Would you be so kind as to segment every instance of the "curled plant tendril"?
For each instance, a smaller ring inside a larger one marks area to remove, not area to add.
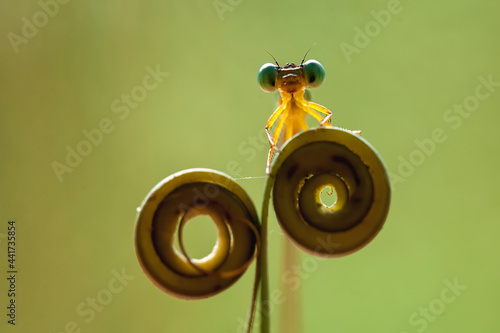
[[[177,297],[187,299],[198,299],[212,296],[231,286],[246,270],[258,251],[260,240],[260,234],[257,213],[250,199],[243,189],[227,176],[217,171],[205,169],[190,169],[171,175],[158,184],[148,195],[141,206],[136,225],[135,241],[137,256],[146,275],[163,291]],[[186,223],[198,215],[209,215],[218,229],[218,239],[211,254],[201,259],[192,259],[186,252],[182,238],[182,231]],[[174,247],[176,233],[179,241],[180,252]]]
[[[285,145],[272,166],[272,173],[275,177],[273,196],[273,202],[278,221],[285,233],[294,241],[297,246],[314,255],[329,257],[339,257],[353,253],[369,243],[382,228],[388,213],[390,201],[390,189],[389,180],[384,166],[376,151],[367,141],[350,131],[334,127],[309,130],[296,135]],[[333,206],[327,206],[321,202],[320,195],[322,190],[329,187],[337,192],[337,201]]]
[[[247,261],[237,268],[231,271],[210,271],[203,268],[202,265],[212,258],[214,254],[212,254],[201,260],[197,259],[193,259],[188,255],[183,242],[182,233],[183,228],[189,219],[204,213],[199,209],[194,209],[183,215],[178,228],[178,241],[182,253],[189,264],[203,275],[221,278],[231,278],[243,274],[252,262],[254,257],[250,257]],[[219,215],[212,216],[211,212],[207,212],[207,215],[210,215],[217,226],[220,234],[224,235],[219,238],[217,246],[221,244],[225,244],[219,249],[223,253],[228,254],[230,250],[229,242],[231,238],[227,228],[224,228],[228,225],[227,221],[220,220],[220,216],[224,216],[222,210]],[[248,220],[244,218],[239,218],[240,223],[248,226],[253,232],[256,238],[256,245],[257,253],[260,246],[260,236],[258,228]]]
[[[265,185],[260,225],[254,206],[245,191],[228,176],[217,171],[206,169],[189,169],[169,176],[152,189],[142,204],[137,220],[135,239],[137,256],[146,275],[163,291],[180,298],[195,299],[213,296],[232,285],[247,269],[255,256],[257,261],[253,291],[246,332],[251,332],[256,309],[257,294],[260,286],[261,333],[270,333],[270,316],[267,262],[267,232],[269,201],[273,191],[273,204],[279,223],[287,236],[292,239],[297,246],[314,255],[328,257],[339,257],[353,253],[369,243],[382,228],[388,213],[390,201],[390,186],[386,170],[378,154],[368,142],[353,132],[335,127],[322,127],[298,133],[284,145],[272,165]],[[217,242],[211,254],[201,259],[192,259],[185,249],[182,233],[187,222],[199,215],[209,215],[218,229]],[[330,195],[336,191],[337,199],[333,205],[327,206],[321,202],[320,194],[324,188],[329,188]],[[173,246],[177,235],[180,251]]]

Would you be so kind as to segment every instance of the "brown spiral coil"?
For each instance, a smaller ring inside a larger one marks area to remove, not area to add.
[[[311,129],[296,135],[285,145],[272,166],[271,173],[276,176],[273,193],[273,204],[279,223],[286,234],[302,249],[317,256],[338,257],[353,253],[369,243],[381,229],[387,217],[390,201],[390,185],[386,170],[381,159],[376,151],[366,140],[350,131],[335,127]],[[320,197],[322,190],[326,187],[334,188],[338,199],[332,207],[323,204]]]
[[[224,290],[237,281],[248,267],[258,251],[260,239],[259,225],[256,211],[250,199],[243,189],[228,176],[217,171],[206,169],[189,169],[169,176],[153,188],[141,205],[137,219],[135,235],[136,254],[145,273],[160,289],[179,298],[192,299],[210,297]],[[192,259],[186,252],[182,237],[182,231],[187,222],[199,215],[207,215],[212,219],[218,230],[218,239],[211,254],[201,259]],[[174,246],[177,237],[180,249]]]

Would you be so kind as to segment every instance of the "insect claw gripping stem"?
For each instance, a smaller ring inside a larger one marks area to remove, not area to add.
[[[331,118],[331,114],[328,115],[321,121],[320,126],[331,126],[330,122],[329,124]]]

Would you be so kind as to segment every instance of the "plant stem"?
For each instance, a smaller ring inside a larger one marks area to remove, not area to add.
[[[285,300],[282,306],[280,332],[287,333],[296,333],[301,332],[300,294],[300,284],[299,286],[287,284],[282,285]],[[296,247],[291,241],[286,238],[283,240],[284,250],[284,257],[282,271],[283,276],[289,272],[293,271],[297,264],[298,258],[298,252]]]
[[[270,315],[269,292],[268,260],[268,255],[267,251],[268,245],[268,221],[269,203],[271,195],[271,191],[274,184],[274,174],[270,174],[266,179],[266,184],[264,192],[261,216],[261,240],[260,267],[261,289],[260,305],[261,317],[261,321],[260,325],[261,333],[270,333]]]
[[[261,216],[261,228],[260,249],[257,259],[254,284],[251,302],[246,328],[246,333],[251,333],[254,319],[259,287],[261,292],[260,296],[260,306],[259,306],[261,314],[260,331],[262,333],[270,333],[269,283],[268,278],[268,259],[267,254],[268,235],[267,231],[268,227],[268,215],[271,192],[274,182],[274,175],[268,175],[266,179]]]
[[[250,308],[246,326],[246,333],[250,333],[252,332],[253,324],[255,316],[256,305],[258,294],[261,278],[260,274],[261,268],[261,258],[260,251],[259,249],[259,254],[257,258],[256,268],[255,273],[254,284],[253,288]]]

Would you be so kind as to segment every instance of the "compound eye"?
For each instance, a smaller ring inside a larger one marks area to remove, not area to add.
[[[304,71],[307,83],[307,87],[312,88],[316,88],[320,86],[323,82],[326,76],[326,72],[323,66],[318,61],[314,60],[309,60],[304,63]]]
[[[258,73],[257,79],[259,83],[261,89],[266,92],[272,92],[276,90],[277,89],[276,84],[277,77],[278,71],[276,66],[270,63],[265,63],[260,69]]]

